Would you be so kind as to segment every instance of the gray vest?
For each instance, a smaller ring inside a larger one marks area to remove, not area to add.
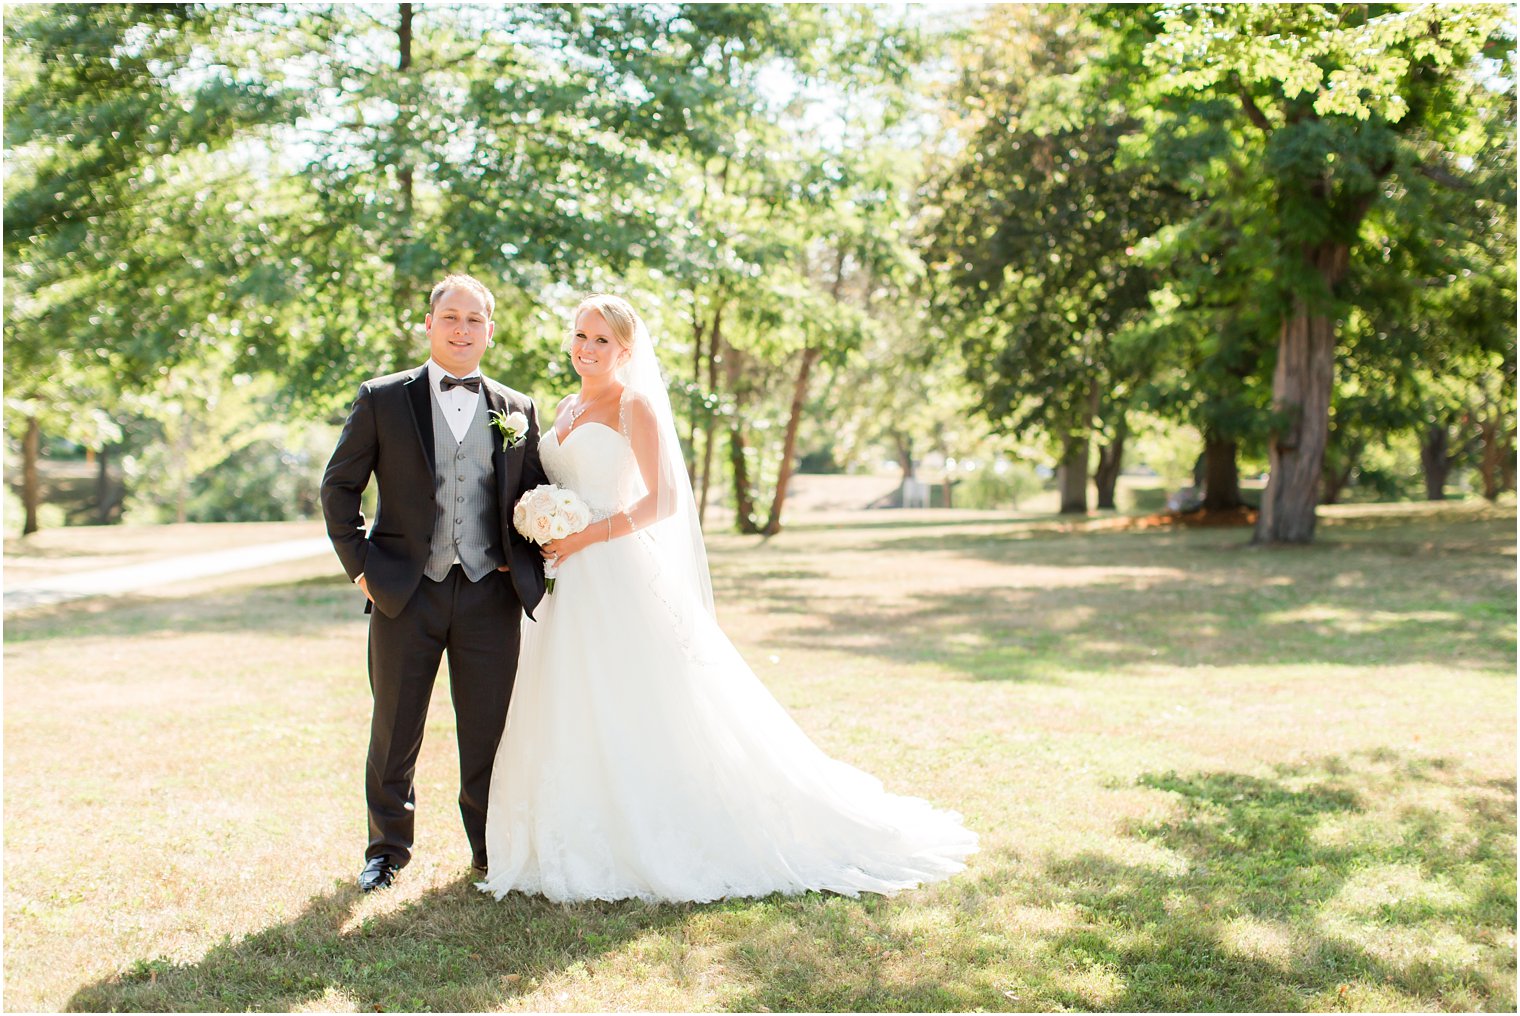
[[[463,442],[456,442],[435,391],[431,398],[435,452],[435,487],[437,512],[424,574],[434,581],[442,581],[457,558],[471,582],[476,582],[507,561],[500,543],[500,516],[492,453],[493,432],[488,425],[485,393],[481,393]]]

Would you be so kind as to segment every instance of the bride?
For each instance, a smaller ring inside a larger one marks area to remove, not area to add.
[[[809,740],[740,657],[715,620],[704,547],[665,389],[648,332],[632,307],[618,296],[592,296],[578,306],[568,350],[582,389],[562,401],[539,449],[549,479],[579,495],[593,511],[590,526],[543,549],[559,565],[556,587],[524,629],[519,671],[491,782],[486,833],[489,868],[479,888],[500,898],[514,890],[562,901],[626,899],[698,901],[812,891],[892,893],[959,872],[977,843],[956,814],[886,791],[874,777],[827,756]]]

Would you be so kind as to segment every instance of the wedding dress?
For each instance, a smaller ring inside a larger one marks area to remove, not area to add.
[[[887,793],[876,778],[827,756],[812,743],[761,683],[722,632],[698,589],[666,580],[652,541],[639,533],[584,548],[561,563],[555,589],[524,627],[518,676],[493,774],[487,825],[488,875],[478,886],[500,898],[513,889],[558,901],[627,899],[696,901],[817,891],[891,893],[961,871],[977,840],[953,812],[935,810],[926,801]],[[541,459],[552,482],[578,493],[599,520],[621,508],[640,484],[628,438],[609,426],[589,422],[571,431],[562,446],[552,426],[540,442]]]

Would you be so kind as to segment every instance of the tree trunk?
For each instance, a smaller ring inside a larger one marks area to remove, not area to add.
[[[724,344],[724,365],[725,383],[734,400],[733,411],[729,416],[727,432],[735,511],[735,527],[738,532],[751,535],[758,534],[760,530],[755,516],[754,497],[749,476],[743,427],[745,392],[742,383],[742,357],[737,350]]]
[[[1240,508],[1243,504],[1240,492],[1237,442],[1216,437],[1206,438],[1202,469],[1203,509],[1207,512],[1228,511]]]
[[[95,519],[97,524],[104,525],[111,523],[116,500],[114,496],[114,485],[111,479],[109,469],[110,456],[107,449],[102,447],[96,457],[97,472],[96,477],[96,504]]]
[[[775,535],[781,531],[781,515],[789,483],[793,474],[797,435],[800,428],[800,421],[806,402],[808,385],[811,372],[821,353],[820,349],[810,345],[803,350],[801,361],[796,379],[784,437],[781,461],[779,466],[777,482],[764,531],[765,535]]]
[[[1499,421],[1496,415],[1489,415],[1480,421],[1479,430],[1482,451],[1480,470],[1484,497],[1490,501],[1495,501],[1503,488],[1504,478],[1501,459],[1503,452],[1499,438]]]
[[[1122,470],[1124,447],[1127,436],[1127,420],[1121,415],[1116,424],[1114,438],[1100,449],[1098,464],[1093,476],[1097,497],[1096,507],[1100,510],[1114,510],[1116,506],[1115,494],[1118,480]]]
[[[1500,466],[1500,491],[1516,491],[1516,469],[1517,465],[1516,456],[1515,431],[1512,429],[1501,445],[1499,460]]]
[[[404,101],[398,111],[396,149],[400,153],[395,167],[398,189],[396,213],[396,232],[392,238],[389,258],[392,269],[392,292],[394,320],[398,327],[397,342],[397,363],[404,363],[414,355],[415,336],[408,325],[410,309],[415,306],[417,281],[403,269],[403,254],[411,239],[411,224],[414,190],[414,174],[410,156],[411,147],[407,121],[412,110],[410,103]],[[404,75],[412,65],[413,17],[413,3],[400,3],[398,7],[399,21],[397,28],[397,71]]]
[[[1057,469],[1057,481],[1060,492],[1060,514],[1085,514],[1087,510],[1087,480],[1089,471],[1090,439],[1088,433],[1084,432],[1078,436],[1068,436],[1064,444],[1062,457]]]
[[[38,461],[40,453],[40,424],[35,416],[28,416],[27,427],[23,443],[23,497],[24,515],[23,536],[39,531],[40,486],[38,472]]]
[[[1281,329],[1273,392],[1274,409],[1281,417],[1280,428],[1269,439],[1269,476],[1253,541],[1259,544],[1300,544],[1312,541],[1316,522],[1315,509],[1320,491],[1324,452],[1327,444],[1336,350],[1335,322],[1327,307],[1311,307],[1305,296],[1298,296]],[[1339,243],[1324,243],[1307,251],[1305,255],[1326,285],[1327,294],[1333,292],[1348,263],[1349,246]]]
[[[703,379],[704,351],[705,347],[704,324],[700,316],[695,298],[692,309],[692,330],[693,336],[692,359],[692,383],[695,390],[701,390]],[[701,482],[697,462],[698,438],[701,431],[701,415],[694,406],[689,422],[688,437],[685,448],[687,459],[688,478],[693,490],[698,490]]]
[[[734,489],[735,516],[735,529],[740,533],[752,535],[760,533],[759,527],[756,523],[752,491],[747,470],[746,447],[742,430],[736,422],[728,427],[730,463]]]
[[[1320,504],[1332,505],[1340,503],[1341,495],[1349,484],[1358,462],[1362,448],[1359,446],[1348,451],[1346,461],[1338,468],[1327,463],[1323,471],[1322,488],[1320,498]]]
[[[708,335],[706,359],[707,383],[706,396],[702,415],[704,435],[702,458],[698,526],[705,520],[711,485],[713,454],[717,428],[714,404],[718,397],[718,371],[721,358],[720,352],[723,342],[721,324],[723,305],[720,301],[714,312]]]
[[[1445,423],[1432,423],[1427,428],[1421,444],[1421,457],[1427,501],[1445,500],[1444,488],[1446,484],[1451,464],[1449,454],[1450,434]]]
[[[912,446],[912,435],[894,429],[891,433],[899,466],[902,471],[901,483],[915,479],[916,469]]]

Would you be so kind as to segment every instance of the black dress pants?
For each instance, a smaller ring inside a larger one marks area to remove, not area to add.
[[[456,563],[440,583],[423,577],[415,594],[395,619],[375,609],[369,616],[369,671],[374,703],[366,775],[369,836],[366,859],[388,854],[398,866],[408,863],[414,838],[415,770],[423,739],[428,706],[442,656],[447,653],[460,761],[460,811],[476,863],[483,864],[486,856],[485,823],[492,766],[504,728],[517,665],[520,640],[521,605],[508,573],[494,571],[473,583]]]

